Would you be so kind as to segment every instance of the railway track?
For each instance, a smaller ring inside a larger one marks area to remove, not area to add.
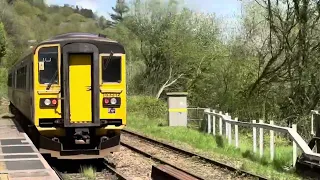
[[[175,168],[195,178],[200,179],[215,179],[219,176],[225,179],[256,179],[263,180],[267,179],[267,178],[247,172],[243,170],[237,169],[231,166],[221,163],[205,157],[173,146],[166,143],[161,142],[131,131],[127,130],[122,130],[121,145],[163,164],[165,164]]]
[[[203,178],[187,171],[178,167],[176,167],[176,166],[169,162],[156,157],[148,153],[133,146],[124,142],[121,142],[121,145],[126,147],[130,149],[135,152],[137,152],[145,156],[146,157],[150,158],[157,162],[160,162],[162,164],[168,165],[172,167],[189,175],[195,178],[200,180],[204,180]]]
[[[60,180],[64,180],[64,178],[61,172],[56,169],[56,167],[51,167],[55,172],[59,178]]]
[[[54,159],[56,160],[52,160],[48,161],[52,168],[56,173],[58,176],[60,180],[71,180],[75,179],[80,180],[85,180],[89,177],[86,178],[82,172],[80,171],[82,167],[87,167],[89,166],[95,170],[93,175],[92,173],[92,177],[93,176],[95,180],[102,180],[106,179],[117,180],[127,180],[127,178],[116,170],[114,164],[108,162],[104,159],[90,160],[72,161],[58,160]]]
[[[127,178],[122,174],[115,169],[115,165],[107,162],[106,160],[103,160],[103,163],[109,171],[113,173],[119,180],[127,180]]]

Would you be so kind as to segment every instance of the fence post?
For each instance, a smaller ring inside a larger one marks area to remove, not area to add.
[[[208,134],[212,133],[211,132],[211,113],[210,115],[211,110],[209,109],[207,113],[208,113],[207,116],[208,117],[207,120],[208,120],[207,124],[208,130]]]
[[[222,135],[222,119],[221,115],[223,115],[221,110],[219,113],[220,114],[219,121],[219,134]]]
[[[199,117],[199,107],[196,107],[196,117]]]
[[[257,150],[256,143],[256,128],[257,127],[253,126],[253,152],[256,153],[256,148]],[[252,120],[253,125],[255,125],[256,121],[257,120]]]
[[[236,148],[239,148],[239,143],[238,130],[238,126],[239,125],[235,124],[235,144]],[[236,116],[235,121],[238,121],[238,119]]]
[[[232,128],[231,123],[228,123],[228,144],[231,145],[232,141]],[[227,116],[231,119],[232,119],[231,116]]]
[[[260,131],[259,138],[260,139],[259,146],[260,154],[260,158],[262,158],[263,154],[263,137],[264,139],[263,135],[264,137],[263,132],[263,128],[260,127],[259,130]],[[262,124],[263,124],[263,120],[259,120],[259,123]]]
[[[229,124],[226,120],[225,123],[225,131],[226,129],[225,134],[225,135],[228,140],[228,124]],[[224,114],[226,115],[224,116],[229,117],[229,114],[227,113]]]
[[[293,167],[295,167],[297,156],[297,146],[295,141],[293,139]],[[297,131],[297,125],[296,124],[292,124],[292,129],[295,131]]]
[[[215,135],[216,135],[216,127],[215,129],[216,125],[216,118],[215,114],[213,114],[212,117],[212,134]],[[212,111],[213,113],[217,112],[214,110],[213,110]]]
[[[270,158],[272,162],[274,159],[274,131],[272,130],[270,130]],[[274,121],[271,120],[270,123],[270,125],[274,125]]]

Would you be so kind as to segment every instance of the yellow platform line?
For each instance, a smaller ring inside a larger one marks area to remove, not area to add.
[[[1,162],[0,163],[0,180],[9,180],[8,174],[4,173],[6,174],[1,174],[1,171],[6,171],[7,170],[6,167],[5,162],[3,161]]]
[[[0,180],[9,180],[9,178],[7,174],[0,174]]]

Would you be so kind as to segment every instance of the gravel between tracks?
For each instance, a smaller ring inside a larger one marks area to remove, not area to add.
[[[193,157],[193,158],[186,156],[176,152],[156,145],[148,142],[137,137],[131,136],[133,135],[122,134],[121,141],[150,154],[158,158],[166,161],[176,166],[194,174],[204,178],[205,179],[225,179],[223,180],[230,179],[255,179],[250,177],[240,177],[232,172],[228,170],[221,168]]]
[[[125,147],[121,146],[120,151],[112,154],[107,157],[106,158],[107,161],[115,164],[116,168],[115,169],[129,179],[134,180],[149,180],[151,179],[151,175],[152,165],[156,165],[154,161],[143,156]]]

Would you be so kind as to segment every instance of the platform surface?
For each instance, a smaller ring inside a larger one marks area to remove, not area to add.
[[[0,180],[59,180],[58,176],[42,156],[29,138],[18,125],[16,125],[14,120],[10,117],[2,116],[0,119]]]

